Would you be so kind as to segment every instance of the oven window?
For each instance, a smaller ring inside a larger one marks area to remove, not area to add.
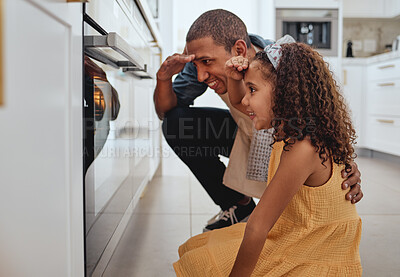
[[[96,85],[95,84],[94,92],[94,96],[95,114],[95,121],[101,121],[104,115],[106,108],[105,102],[104,95],[101,89]]]

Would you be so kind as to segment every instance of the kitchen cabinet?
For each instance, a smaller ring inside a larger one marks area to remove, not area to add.
[[[367,135],[367,143],[368,148],[379,151],[395,155],[400,155],[400,147],[398,142],[400,141],[400,57],[386,61],[381,61],[369,64],[367,70],[366,80],[368,80],[367,99],[367,122],[368,126]]]
[[[369,115],[367,119],[368,129],[368,148],[374,150],[394,155],[400,156],[400,117],[394,116],[378,115]]]
[[[351,58],[343,59],[343,74],[342,78],[344,95],[352,112],[352,117],[358,137],[358,142],[356,146],[394,155],[400,156],[400,147],[398,143],[400,140],[400,54],[395,52],[391,52],[367,58]]]
[[[364,112],[365,102],[365,91],[364,84],[365,66],[358,64],[347,64],[344,61],[342,66],[343,72],[342,78],[343,82],[343,90],[345,99],[351,114],[353,125],[356,131],[357,139],[356,147],[365,147],[365,129],[363,125]]]
[[[84,276],[83,211],[82,146],[82,4],[51,0],[3,0],[3,51],[4,93],[4,105],[0,107],[0,127],[1,131],[0,158],[0,214],[1,222],[0,243],[2,253],[1,257],[0,276]]]
[[[385,5],[386,13],[387,17],[391,17],[389,18],[395,17],[400,15],[400,1],[398,0],[385,0]]]
[[[392,18],[396,16],[400,15],[400,1],[396,0],[384,0],[380,1],[370,0],[343,0],[343,17],[346,18]]]
[[[0,243],[3,253],[0,269],[0,276],[85,276],[84,237],[84,199],[83,178],[83,107],[86,103],[82,99],[83,76],[82,3],[69,3],[57,0],[2,0],[3,54],[4,103],[0,108],[1,143],[0,148],[0,174],[1,178],[0,209],[1,226]],[[124,200],[126,213],[119,214],[122,202],[107,202],[108,199],[98,199],[94,206],[103,204],[108,207],[96,211],[111,219],[117,228],[111,230],[112,237],[107,240],[108,248],[99,250],[104,257],[111,256],[145,186],[153,176],[160,162],[160,155],[149,156],[152,148],[156,148],[160,138],[159,121],[152,107],[152,94],[155,83],[153,79],[143,79],[134,74],[128,82],[122,81],[129,73],[115,70],[108,76],[110,82],[121,92],[120,100],[131,104],[132,109],[122,109],[117,126],[111,126],[109,136],[116,145],[119,127],[131,130],[124,120],[129,119],[133,122],[146,118],[143,125],[145,136],[132,140],[117,140],[134,148],[139,144],[135,142],[141,139],[146,150],[143,160],[134,152],[128,152],[129,162],[114,168],[130,175],[121,184],[121,189],[106,192],[112,197]],[[145,57],[145,63],[156,69],[159,65],[160,45],[156,43],[153,30],[149,29],[141,11],[126,9],[127,3],[131,6],[142,1],[124,0],[106,1],[110,5],[107,11],[101,10],[102,23],[110,31],[115,30]],[[101,238],[102,233],[95,233],[91,238],[95,240]],[[109,262],[105,259],[99,263],[101,269]],[[108,183],[119,185],[119,182],[107,179]],[[149,122],[153,122],[151,128],[157,131],[149,132]],[[113,151],[108,156],[117,156],[119,152]],[[109,168],[98,174],[106,175]],[[148,71],[144,78],[152,77]],[[103,230],[110,226],[108,220]],[[118,20],[111,20],[112,15],[116,16]],[[120,29],[113,28],[120,22]]]
[[[156,85],[156,80],[151,78],[151,82],[150,90],[147,96],[149,103],[149,111],[148,109],[150,119],[149,124],[149,134],[151,145],[151,151],[149,155],[150,159],[149,179],[151,180],[154,176],[161,163],[161,158],[164,154],[162,150],[161,143],[162,134],[161,127],[161,122],[158,117],[154,106],[153,97],[154,89]],[[154,70],[158,70],[161,64],[161,57],[162,53],[160,48],[156,47],[152,47],[151,62],[151,66]]]
[[[327,9],[331,8],[335,9],[339,8],[339,6],[340,0],[305,0],[301,1],[295,0],[275,0],[275,7],[278,8],[300,8],[309,9],[322,8]]]

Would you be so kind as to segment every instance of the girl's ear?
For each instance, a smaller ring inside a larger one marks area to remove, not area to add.
[[[232,52],[231,50],[233,56],[241,56],[246,57],[247,55],[247,46],[245,42],[246,41],[239,39],[241,40],[237,40],[232,48]]]

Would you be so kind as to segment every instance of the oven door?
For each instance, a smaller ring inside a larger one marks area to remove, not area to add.
[[[135,120],[135,113],[133,107],[135,86],[153,78],[143,56],[137,51],[118,34],[114,32],[107,32],[92,19],[85,14],[84,31],[84,55],[85,67],[83,104],[84,108],[84,174],[85,196],[85,250],[86,276],[91,276],[104,252],[126,212],[130,206],[136,190],[133,171],[137,162],[137,147],[139,136],[147,131],[143,127],[140,133]],[[146,174],[149,167],[146,163],[142,171]],[[150,144],[145,133],[144,138],[146,145]]]
[[[129,83],[117,77],[118,72],[85,55],[84,120],[84,174],[85,196],[85,226],[86,266],[87,276],[91,276],[94,269],[130,202],[132,198],[132,189],[129,183],[130,167],[129,151],[131,140],[127,139],[118,135],[118,130],[128,122],[128,111],[129,95],[123,92],[129,91]],[[94,73],[92,68],[97,68]],[[98,75],[99,71],[103,73]]]

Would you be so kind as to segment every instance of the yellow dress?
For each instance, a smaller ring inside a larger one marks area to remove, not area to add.
[[[341,171],[343,167],[333,163],[332,177],[322,186],[318,187],[303,186],[293,198],[269,233],[252,276],[330,276],[334,277],[341,276],[362,276],[362,270],[359,253],[359,246],[361,235],[361,220],[357,213],[355,205],[344,199],[346,192],[341,187],[342,180]],[[228,276],[232,268],[244,234],[246,223],[239,223],[229,227],[212,231],[192,237],[179,248],[180,260],[173,264],[177,276],[193,277],[204,276]],[[274,144],[269,167],[268,182],[271,180],[277,169],[282,151],[283,142]]]

